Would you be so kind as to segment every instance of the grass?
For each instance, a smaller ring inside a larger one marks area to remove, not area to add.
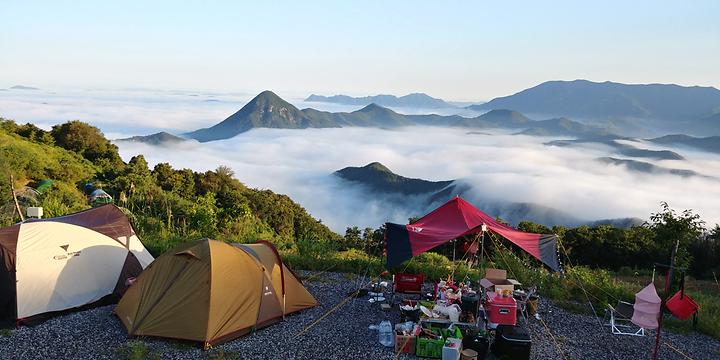
[[[122,359],[127,360],[159,360],[160,356],[156,353],[150,350],[145,342],[138,340],[133,340],[119,347],[116,351],[117,355]]]
[[[698,321],[696,330],[716,338],[720,339],[720,287],[714,281],[702,280],[697,280],[687,276],[685,284],[685,291],[700,307],[698,315]],[[687,333],[693,330],[692,320],[682,321],[669,315],[664,320],[664,324],[667,328],[676,332]],[[621,276],[616,277],[622,282],[632,289],[639,289],[647,285],[651,280],[651,276]],[[664,283],[665,279],[663,276],[656,275],[654,284],[658,290],[658,295],[663,296]],[[678,290],[673,288],[669,295],[673,295]]]
[[[217,349],[219,350],[214,350],[210,352],[206,355],[206,359],[209,360],[236,360],[240,358],[238,354],[234,352],[228,351],[223,350],[225,349]]]

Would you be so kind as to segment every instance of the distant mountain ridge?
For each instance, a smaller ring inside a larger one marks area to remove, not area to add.
[[[663,160],[684,160],[684,157],[674,151],[666,150],[654,150],[638,148],[634,146],[618,142],[617,140],[635,140],[632,138],[616,136],[612,135],[605,136],[582,138],[574,140],[556,140],[545,143],[545,145],[552,146],[559,146],[563,147],[568,146],[574,146],[591,143],[606,145],[614,149],[617,153],[625,156],[656,159]]]
[[[333,174],[346,180],[356,182],[368,186],[374,191],[389,193],[400,193],[408,195],[413,194],[424,194],[432,192],[438,192],[449,185],[454,181],[431,181],[420,179],[403,177],[394,173],[379,162],[374,162],[362,167],[347,167],[337,171]]]
[[[648,141],[658,144],[667,145],[681,145],[691,147],[710,152],[720,153],[720,136],[713,136],[700,138],[681,134],[675,134],[656,138],[648,139]]]
[[[189,141],[189,140],[166,132],[160,132],[144,136],[135,136],[127,138],[123,138],[114,140],[114,141],[129,142],[144,143],[152,145],[168,145],[180,143]]]
[[[307,102],[323,102],[350,105],[365,106],[373,103],[379,105],[389,107],[406,107],[429,108],[446,108],[455,107],[441,99],[432,97],[424,93],[412,93],[407,95],[398,97],[393,95],[380,95],[360,97],[354,97],[343,95],[324,96],[320,95],[312,94],[304,100]]]
[[[479,205],[482,210],[493,216],[498,216],[512,224],[516,224],[524,219],[550,226],[558,224],[573,226],[584,224],[603,223],[609,223],[627,226],[637,224],[639,220],[633,218],[609,219],[590,221],[579,219],[570,214],[543,205],[525,202],[518,203],[506,201],[491,202],[486,199],[477,199],[471,184],[461,180],[433,181],[409,178],[393,173],[389,168],[378,162],[374,162],[361,167],[349,167],[336,171],[334,175],[354,185],[363,187],[367,192],[367,197],[382,197],[383,201],[387,206],[402,207],[411,206],[413,211],[420,215],[455,196],[460,196],[470,199]]]
[[[713,87],[688,87],[671,84],[626,84],[611,82],[593,82],[585,80],[576,80],[572,81],[549,81],[509,96],[496,98],[484,104],[472,105],[469,109],[481,111],[496,109],[513,109],[524,113],[583,118],[641,118],[671,120],[680,120],[699,119],[717,113],[720,108],[720,90]]]
[[[15,90],[40,90],[39,88],[22,85],[16,85],[11,87],[10,88],[10,89]]]
[[[675,175],[683,177],[689,177],[696,176],[708,178],[708,176],[700,174],[692,170],[680,169],[675,169],[658,166],[647,162],[609,157],[603,157],[596,159],[600,162],[607,164],[618,166],[624,166],[629,170],[641,173],[650,174],[656,174]]]
[[[404,115],[376,104],[372,103],[359,110],[351,112],[328,112],[309,108],[301,110],[270,91],[263,91],[235,113],[214,126],[189,132],[183,135],[202,142],[227,139],[254,128],[276,128],[293,129],[349,127],[347,126],[389,128],[418,125],[447,126],[455,126],[473,128],[505,128],[516,129],[529,128],[533,129],[529,134],[576,136],[607,134],[607,132],[598,127],[587,125],[567,119],[554,119],[539,121],[531,120],[518,112],[504,109],[494,110],[473,118],[467,118],[456,115],[445,116],[433,114],[425,115]]]

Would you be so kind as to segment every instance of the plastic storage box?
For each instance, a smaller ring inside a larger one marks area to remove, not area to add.
[[[460,339],[452,338],[447,338],[444,345],[442,349],[442,360],[460,360],[460,353],[462,349],[462,342]]]

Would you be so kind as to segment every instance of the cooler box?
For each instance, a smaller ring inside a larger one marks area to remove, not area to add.
[[[517,309],[517,304],[515,299],[511,297],[506,297],[494,296],[489,298],[487,303],[485,305],[485,311],[489,322],[492,323],[502,325],[516,325]]]
[[[531,347],[531,338],[526,330],[518,326],[504,325],[499,325],[496,331],[495,338],[492,348],[492,352],[500,358],[510,360],[526,360],[530,359]]]
[[[472,337],[467,337],[463,339],[463,349],[469,349],[474,350],[477,354],[477,359],[484,359],[489,348],[489,341],[486,337],[482,336],[474,336]]]
[[[454,338],[447,338],[442,350],[442,360],[460,360],[460,353],[462,349],[462,340]]]

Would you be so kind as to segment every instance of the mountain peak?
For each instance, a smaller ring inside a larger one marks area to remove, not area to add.
[[[169,145],[189,141],[181,137],[162,131],[160,132],[144,136],[135,136],[127,138],[118,139],[114,141],[118,141],[144,143],[152,145]]]
[[[394,174],[391,170],[381,163],[379,162],[372,162],[363,167],[364,168],[370,170],[372,170]]]
[[[248,105],[262,103],[260,104],[282,105],[286,105],[293,106],[273,92],[269,90],[265,90],[260,93],[249,102]]]
[[[333,174],[339,177],[352,182],[360,183],[379,193],[400,193],[408,195],[432,193],[440,191],[452,183],[452,181],[429,181],[421,179],[409,178],[398,175],[394,173],[382,164],[378,162],[373,162],[362,167],[347,167],[337,171]]]
[[[229,138],[253,128],[305,128],[311,126],[302,112],[293,105],[284,100],[271,91],[266,90],[256,96],[238,111],[223,121],[209,128],[197,130],[186,135],[190,137],[202,142]]]
[[[389,109],[381,106],[375,103],[371,103],[356,111],[362,112],[381,111],[393,111]]]

